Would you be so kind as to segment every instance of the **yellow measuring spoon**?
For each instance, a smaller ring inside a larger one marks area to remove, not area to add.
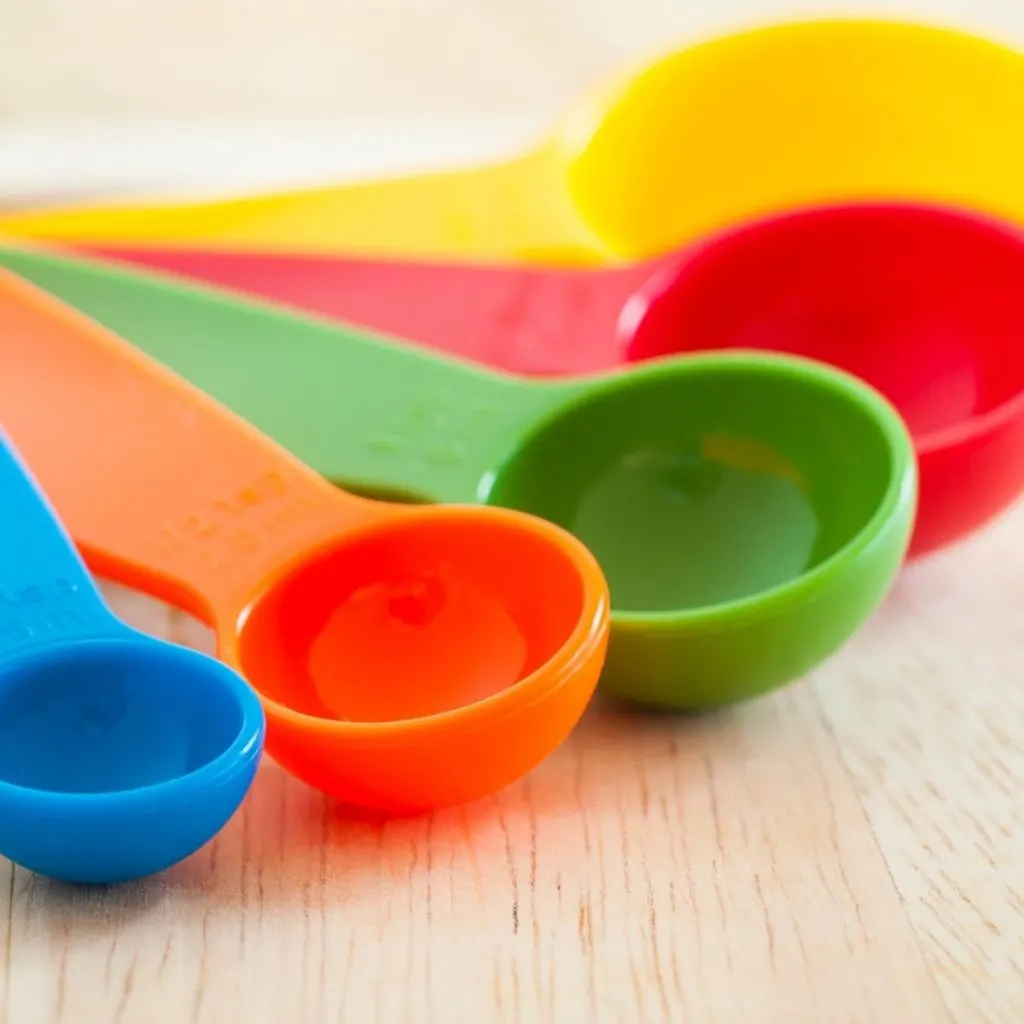
[[[907,199],[958,202],[1024,222],[1024,55],[954,30],[889,21],[838,20],[788,23],[729,35],[674,52],[646,66],[628,70],[589,93],[534,150],[504,163],[447,173],[191,204],[23,210],[0,220],[3,233],[66,242],[176,244],[302,252],[356,252],[442,258],[505,259],[570,263],[603,262],[652,256],[735,221],[797,205],[853,199]]]

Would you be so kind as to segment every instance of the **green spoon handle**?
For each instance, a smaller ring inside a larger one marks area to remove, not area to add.
[[[525,431],[563,398],[572,385],[525,381],[498,375],[397,342],[233,298],[213,289],[187,288],[160,277],[69,257],[0,248],[0,263],[79,309],[214,397],[335,483],[364,494],[460,502],[476,501],[483,479],[513,453]]]

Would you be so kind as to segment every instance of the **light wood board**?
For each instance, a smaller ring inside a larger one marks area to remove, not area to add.
[[[828,665],[787,691],[720,715],[691,719],[631,713],[598,700],[570,741],[526,780],[490,800],[413,821],[352,820],[267,762],[242,810],[216,842],[159,879],[113,891],[73,890],[0,862],[0,1023],[9,1024],[216,1024],[577,1022],[715,1024],[1019,1024],[1024,1018],[1024,661],[1024,507],[966,545],[909,569],[868,627]],[[0,121],[32,125],[51,119],[317,117],[347,119],[552,111],[621,59],[724,24],[776,14],[828,11],[832,5],[689,4],[659,0],[429,0],[270,3],[223,0],[0,0]],[[928,16],[1024,39],[1024,11],[1018,2],[908,2],[871,9]],[[151,632],[211,649],[206,630],[177,613],[111,586],[115,609]]]

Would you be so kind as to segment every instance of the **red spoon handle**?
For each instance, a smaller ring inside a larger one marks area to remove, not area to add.
[[[528,376],[546,376],[595,372],[611,368],[621,362],[617,328],[628,300],[653,272],[652,264],[641,264],[612,270],[371,261],[277,254],[103,246],[86,246],[90,254],[174,274],[397,336],[477,363]]]

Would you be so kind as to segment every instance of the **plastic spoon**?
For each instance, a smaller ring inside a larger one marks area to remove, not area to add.
[[[921,498],[910,555],[917,557],[952,543],[983,526],[1016,501],[1024,487],[1024,243],[1020,230],[964,211],[917,205],[860,205],[817,208],[748,223],[674,256],[621,268],[580,269],[349,261],[327,258],[174,250],[100,250],[102,254],[224,286],[408,338],[471,360],[528,375],[584,373],[678,352],[742,346],[794,353],[831,363],[866,380],[893,402],[908,424],[918,453]]]
[[[18,453],[0,431],[0,715],[0,853],[30,870],[68,882],[112,884],[159,872],[195,852],[227,823],[251,785],[263,746],[264,718],[257,696],[232,670],[204,655],[139,633],[116,618],[106,605],[67,534]]]
[[[655,255],[751,217],[797,206],[855,199],[897,199],[955,201],[1024,221],[1024,134],[1024,59],[1014,51],[948,29],[870,20],[783,23],[706,41],[624,72],[587,95],[535,149],[506,163],[463,171],[199,203],[77,207],[19,212],[0,220],[3,232],[63,241],[126,242],[295,251],[367,253],[584,263]]]
[[[93,567],[104,575],[184,606],[216,627],[222,660],[242,671],[262,697],[268,720],[267,749],[285,769],[339,799],[404,812],[464,800],[492,792],[536,766],[573,728],[597,684],[608,636],[608,591],[596,562],[582,544],[554,525],[507,509],[391,506],[343,494],[220,406],[93,322],[6,272],[0,279],[0,414]]]
[[[571,530],[595,552],[611,584],[612,636],[602,687],[627,699],[677,708],[713,705],[748,697],[800,676],[846,640],[886,591],[905,553],[914,512],[916,476],[911,443],[898,413],[874,391],[851,377],[807,361],[761,353],[722,353],[646,363],[630,372],[578,380],[532,382],[499,375],[423,351],[155,277],[25,253],[0,252],[0,259],[104,320],[117,322],[123,335],[221,400],[335,481],[366,491],[454,501],[480,501],[534,512]]]

